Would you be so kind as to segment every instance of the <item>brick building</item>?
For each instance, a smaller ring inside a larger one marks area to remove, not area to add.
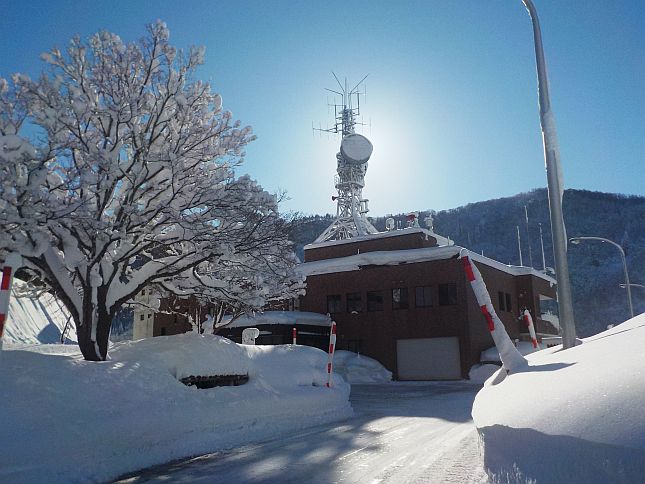
[[[458,258],[462,247],[451,245],[450,241],[430,231],[419,228],[409,228],[343,240],[333,240],[305,246],[305,262],[297,268],[307,279],[306,295],[300,298],[300,310],[330,314],[337,323],[337,348],[357,352],[377,359],[399,380],[453,379],[466,378],[471,366],[480,360],[480,352],[494,345]],[[553,323],[542,317],[546,306],[556,298],[555,280],[531,268],[506,265],[486,257],[468,253],[482,274],[495,308],[512,339],[528,339],[528,331],[519,318],[521,309],[528,308],[533,317],[539,338],[559,334]]]

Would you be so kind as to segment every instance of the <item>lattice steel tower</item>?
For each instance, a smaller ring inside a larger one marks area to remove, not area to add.
[[[331,198],[337,201],[337,212],[335,221],[316,239],[314,243],[324,242],[330,240],[339,240],[372,234],[378,232],[367,219],[366,215],[369,211],[368,200],[362,197],[362,190],[365,185],[365,176],[368,166],[368,162],[373,150],[372,144],[365,136],[355,133],[355,125],[360,124],[355,120],[360,113],[360,93],[358,89],[367,76],[362,79],[355,87],[349,90],[347,86],[347,79],[342,85],[335,74],[333,75],[342,91],[328,90],[342,97],[342,104],[334,104],[335,112],[335,122],[333,127],[321,131],[342,134],[340,152],[336,154],[337,164],[337,174],[333,178],[338,195]],[[355,98],[357,107],[352,106]]]

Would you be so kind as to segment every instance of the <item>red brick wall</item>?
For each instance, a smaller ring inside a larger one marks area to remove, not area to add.
[[[327,313],[327,295],[340,294],[342,311],[331,315],[338,325],[337,348],[358,351],[378,360],[396,376],[396,339],[458,336],[461,356],[462,376],[466,377],[471,365],[479,361],[481,351],[493,346],[493,342],[470,287],[464,276],[461,262],[457,258],[392,266],[372,266],[356,271],[311,276],[307,278],[307,294],[301,298],[300,310]],[[504,272],[482,264],[477,264],[491,295],[493,305],[512,339],[519,338],[521,325],[518,319],[520,303],[516,277]],[[443,283],[456,283],[457,306],[438,306],[438,285]],[[391,288],[408,287],[409,309],[392,309]],[[381,289],[384,297],[384,311],[367,312],[366,292]],[[416,286],[431,286],[433,307],[415,307],[415,290]],[[347,294],[357,292],[362,294],[363,311],[357,314],[347,313]],[[498,290],[511,295],[511,311],[499,311]],[[530,287],[531,280],[539,284],[541,280],[527,275],[522,288]]]

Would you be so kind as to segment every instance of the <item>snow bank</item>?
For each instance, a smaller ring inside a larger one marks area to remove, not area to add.
[[[343,350],[337,350],[334,354],[334,372],[341,375],[348,383],[362,384],[363,383],[378,383],[391,381],[392,377],[392,373],[375,360],[366,356]]]
[[[480,359],[481,362],[502,362],[497,348],[494,346],[481,352]],[[538,342],[538,349],[534,348],[531,342],[519,341],[516,345],[516,347],[520,353],[525,356],[545,348],[546,347]]]
[[[605,332],[583,340],[583,344],[563,351],[557,346],[526,356],[529,363],[526,371],[508,375],[501,371],[487,382],[475,399],[472,415],[483,441],[485,465],[498,482],[536,481],[544,482],[641,482],[645,472],[645,406],[642,401],[645,390],[645,357],[642,350],[645,344],[645,313]]]
[[[493,364],[488,364],[477,364],[472,366],[469,372],[469,382],[476,384],[482,384],[485,382],[500,370],[501,366]]]
[[[0,352],[0,387],[5,398],[0,402],[0,456],[0,482],[44,482],[105,481],[130,471],[179,458],[218,450],[287,433],[293,430],[349,417],[352,413],[348,400],[350,387],[337,375],[332,389],[326,388],[326,352],[306,346],[243,346],[217,336],[188,334],[113,344],[109,361],[99,363],[85,362],[75,347],[60,345],[40,345]],[[249,373],[249,382],[245,385],[201,390],[181,384],[177,378],[192,375],[239,374]]]
[[[65,327],[69,314],[64,307],[50,294],[46,293],[37,298],[16,297],[13,290],[9,303],[9,311],[3,339],[5,343],[12,344],[21,343],[25,344],[44,343],[59,343],[61,335]],[[66,339],[71,342],[76,342],[76,334],[73,322],[70,322],[71,327],[66,333]],[[21,285],[20,281],[14,279],[14,285]]]

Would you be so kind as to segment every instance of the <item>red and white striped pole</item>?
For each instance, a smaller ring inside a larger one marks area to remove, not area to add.
[[[466,276],[472,288],[481,311],[486,320],[491,335],[499,353],[502,363],[507,370],[511,372],[517,371],[527,365],[527,361],[519,352],[509,337],[503,324],[494,310],[489,294],[480,272],[467,255],[461,255],[461,258]]]
[[[2,337],[4,333],[4,329],[8,315],[10,297],[13,278],[14,274],[21,264],[21,258],[19,254],[11,253],[5,259],[0,282],[0,349],[2,349]]]
[[[295,345],[297,344],[297,331],[296,327],[293,327],[292,330],[292,344]]]
[[[326,384],[328,388],[332,386],[333,358],[335,348],[336,338],[336,322],[332,322],[330,333],[330,338],[328,356],[327,370],[328,376],[328,380]]]
[[[526,308],[523,313],[523,319],[528,328],[529,332],[532,342],[534,348],[538,348],[538,345],[535,330],[534,325],[531,314]]]

